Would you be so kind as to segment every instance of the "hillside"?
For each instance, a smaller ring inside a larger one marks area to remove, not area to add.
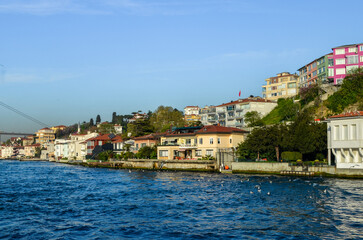
[[[308,109],[314,119],[324,119],[329,116],[349,111],[363,111],[363,69],[359,68],[354,71],[344,79],[343,84],[339,87],[331,86],[329,87],[325,86],[313,85],[307,88],[301,89],[299,95],[295,97],[295,100],[291,99],[278,99],[278,106],[262,119],[263,123],[267,125],[277,124],[286,121],[291,121],[295,119],[299,111],[303,111]]]

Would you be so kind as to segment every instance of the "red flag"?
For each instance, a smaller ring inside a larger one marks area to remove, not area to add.
[[[239,92],[239,98],[241,95],[241,89]]]

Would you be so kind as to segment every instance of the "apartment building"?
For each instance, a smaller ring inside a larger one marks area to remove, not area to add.
[[[328,67],[329,73],[329,77],[333,79],[335,85],[340,85],[347,74],[352,70],[359,67],[363,67],[363,42],[358,44],[353,44],[340,46],[332,48],[333,52],[329,57],[330,63]]]
[[[262,86],[262,96],[264,99],[271,100],[277,100],[280,98],[285,98],[292,97],[298,94],[298,79],[299,79],[298,75],[294,74],[290,74],[289,72],[285,72],[281,73],[279,73],[276,77],[272,77],[265,79],[266,83],[266,85]]]
[[[241,99],[227,103],[216,106],[211,106],[201,109],[201,121],[203,125],[208,125],[219,124],[220,126],[241,128],[246,127],[244,119],[246,113],[251,111],[255,111],[259,113],[261,117],[267,115],[271,110],[277,106],[277,103],[270,100],[264,99],[260,97],[248,97],[250,98]]]
[[[318,58],[313,60],[313,61],[298,69],[299,73],[299,77],[298,84],[300,88],[304,88],[309,86],[313,84],[322,83],[332,83],[333,81],[329,77],[328,70],[328,66],[332,65],[329,59],[331,55],[332,57],[332,53],[329,53]]]
[[[171,159],[199,159],[206,156],[215,157],[217,156],[218,151],[237,147],[240,142],[244,141],[245,137],[248,132],[237,128],[224,127],[216,125],[211,125],[207,126],[187,127],[173,129],[175,130],[164,134],[161,138],[161,145],[157,146],[158,159],[164,160]]]
[[[42,145],[51,142],[49,143],[53,143],[55,139],[55,133],[52,129],[48,128],[42,128],[44,129],[40,129],[38,132],[34,133],[36,134],[36,143],[38,143]]]
[[[197,106],[188,106],[184,108],[184,117],[186,122],[193,122],[200,121],[200,117],[201,119],[199,112],[200,114],[200,108]]]

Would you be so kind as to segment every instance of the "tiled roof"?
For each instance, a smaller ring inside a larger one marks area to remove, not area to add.
[[[197,106],[187,106],[183,109],[188,108],[200,108]]]
[[[133,138],[133,140],[157,140],[155,139],[161,135],[159,134],[152,134],[154,133],[146,135]]]
[[[353,112],[348,112],[337,115],[335,115],[328,118],[339,118],[352,117],[363,116],[363,111],[357,111]]]
[[[257,102],[267,102],[271,103],[274,102],[270,100],[266,100],[262,98],[257,98],[259,99],[253,98],[244,98],[246,99],[241,99],[234,101],[232,101],[228,103],[222,104],[218,106],[215,107],[221,107],[225,106],[238,104],[240,103]]]
[[[248,133],[247,131],[236,128],[231,127],[227,127],[215,125],[207,125],[209,126],[204,126],[203,128],[196,132],[196,134],[203,134],[220,133]]]

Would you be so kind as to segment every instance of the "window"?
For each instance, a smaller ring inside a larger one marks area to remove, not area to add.
[[[360,46],[360,51],[363,51],[363,45]]]
[[[360,56],[360,62],[363,62],[363,56]]]
[[[232,144],[232,138],[229,139],[230,144]]]
[[[203,138],[199,138],[199,144],[201,144],[202,146],[203,142]]]
[[[340,59],[336,59],[336,65],[342,65],[343,64],[344,66],[345,62],[345,58],[338,58]]]
[[[347,140],[348,138],[348,126],[347,125],[343,125],[342,128],[342,140]]]
[[[350,47],[348,50],[349,53],[353,53],[357,52],[357,47]]]
[[[206,155],[209,156],[213,156],[213,149],[207,149],[206,151]]]
[[[328,71],[328,76],[334,76],[334,69],[333,68],[329,68]]]
[[[139,148],[139,144],[136,144],[136,147],[135,147],[137,151]]]
[[[350,56],[347,56],[347,64],[357,64],[358,62],[358,55],[354,55]]]
[[[339,125],[337,125],[335,126],[334,127],[333,140],[339,140]]]
[[[141,143],[141,147],[145,147],[146,145],[146,143]]]
[[[296,94],[296,89],[288,89],[288,94],[291,95]]]
[[[219,144],[221,143],[221,139],[219,137],[217,140],[218,145]]]
[[[170,152],[167,150],[159,150],[159,156],[162,157],[167,157],[170,155],[168,153]]]
[[[350,139],[352,140],[356,140],[357,138],[357,131],[356,124],[352,124],[351,127]]]
[[[317,76],[317,71],[314,71],[313,73],[313,77]]]
[[[337,68],[336,70],[336,74],[339,75],[344,75],[346,73],[346,69],[344,68]]]
[[[334,60],[332,59],[328,59],[328,66],[334,66]]]
[[[335,49],[335,55],[345,54],[345,49],[343,48],[341,49]]]
[[[202,156],[202,150],[196,150],[195,153],[196,156],[198,157]]]
[[[191,144],[191,139],[186,139],[186,144],[189,145]]]
[[[213,144],[213,138],[210,138],[210,144]]]

